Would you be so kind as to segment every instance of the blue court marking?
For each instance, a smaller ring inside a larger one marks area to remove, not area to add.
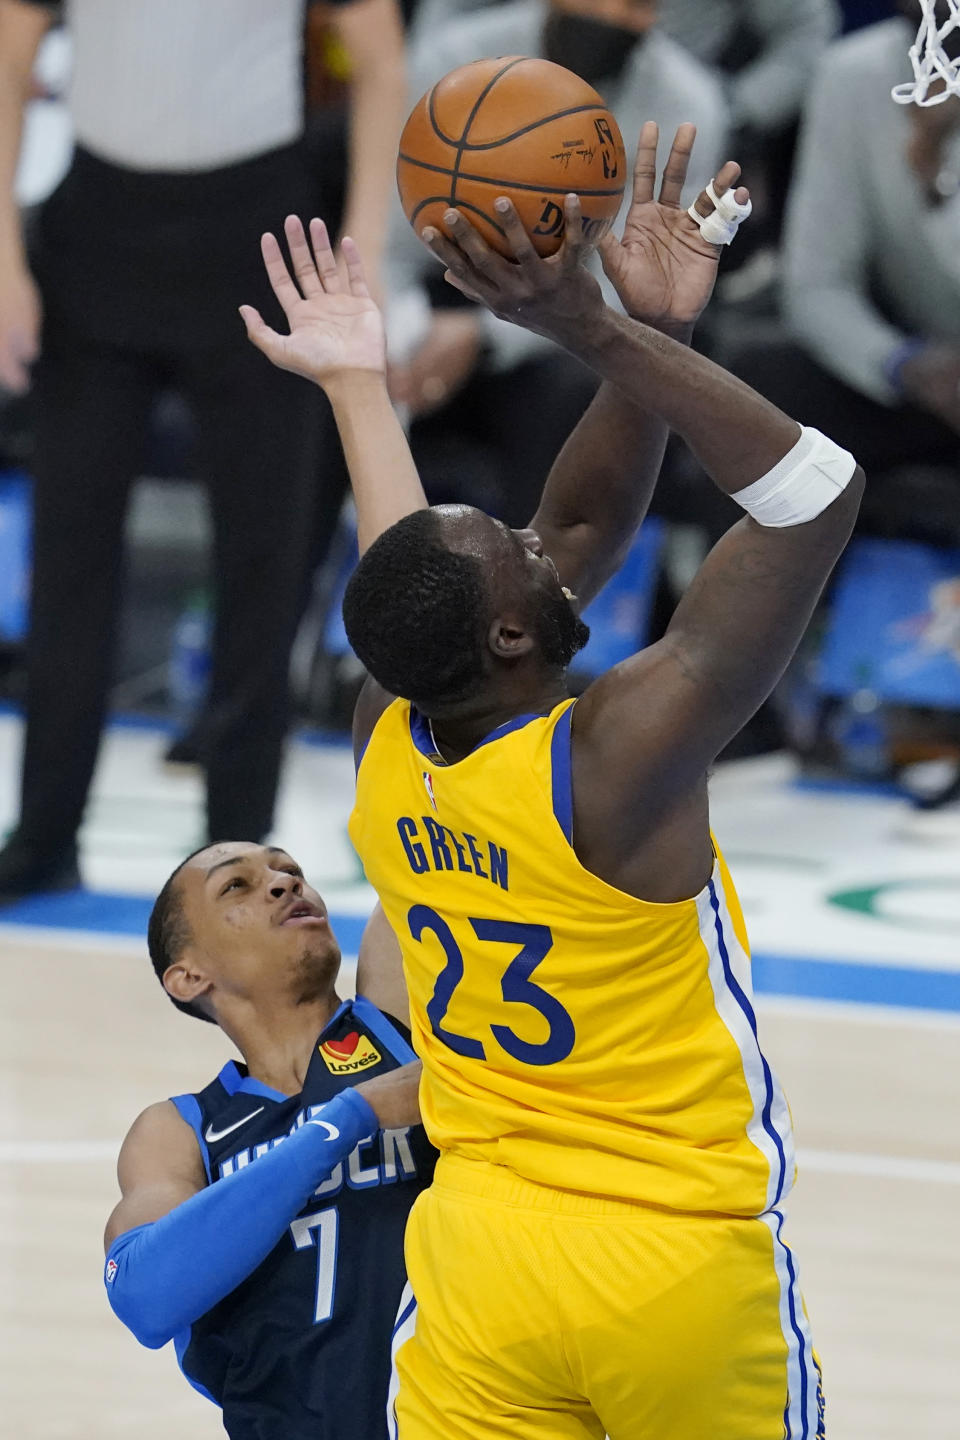
[[[817,957],[799,957],[754,953],[753,958],[754,989],[757,993],[955,1012],[960,1011],[960,972],[956,971],[893,966],[880,963],[860,963]]]
[[[361,939],[367,920],[367,916],[349,915],[335,915],[330,916],[330,922],[344,955],[358,955]]]
[[[960,1013],[960,971],[907,967],[874,962],[855,963],[848,960],[755,952],[752,961],[755,993]],[[0,910],[0,927],[26,926],[144,938],[153,898],[79,890],[53,895],[32,897]],[[345,955],[357,955],[367,917],[333,913],[330,920]]]
[[[352,739],[349,733],[341,730],[330,730],[308,727],[299,727],[294,729],[291,738],[311,748],[326,748],[345,751],[352,751]]]
[[[789,788],[795,791],[810,793],[845,795],[857,798],[869,797],[874,798],[893,799],[904,803],[907,793],[893,781],[881,781],[859,780],[841,777],[817,777],[809,776],[795,778],[788,782]]]
[[[76,931],[94,932],[145,937],[153,898],[133,895],[106,893],[78,889],[55,894],[31,896],[5,907],[0,907],[0,924],[34,926]]]

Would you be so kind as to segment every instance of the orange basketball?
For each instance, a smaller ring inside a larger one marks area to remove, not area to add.
[[[617,122],[595,89],[567,69],[540,58],[505,57],[476,61],[446,74],[415,106],[402,132],[397,165],[398,186],[404,211],[417,233],[429,225],[443,230],[443,213],[451,205],[463,211],[492,247],[505,254],[510,253],[493,203],[499,196],[509,196],[541,256],[555,252],[562,242],[564,195],[574,191],[580,196],[587,239],[595,243],[607,232],[619,210],[626,179],[626,155]]]

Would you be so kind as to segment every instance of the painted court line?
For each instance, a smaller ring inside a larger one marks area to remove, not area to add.
[[[960,1162],[938,1161],[924,1158],[904,1157],[862,1153],[851,1153],[817,1150],[803,1150],[798,1153],[798,1165],[800,1172],[806,1171],[851,1176],[911,1181],[927,1184],[960,1185]]]
[[[960,1163],[922,1158],[811,1149],[798,1152],[798,1164],[800,1171],[916,1182],[926,1184],[960,1185]],[[119,1151],[121,1140],[12,1141],[0,1142],[0,1164],[64,1164],[114,1161]]]
[[[103,1140],[83,1141],[12,1141],[0,1142],[0,1163],[29,1164],[60,1164],[83,1163],[108,1159],[115,1160],[119,1152],[120,1141]]]
[[[780,1016],[824,1022],[834,1022],[891,1028],[906,1027],[939,1030],[960,1028],[960,1012],[934,1010],[892,1005],[876,1004],[763,993],[755,995],[755,1009],[759,1017]]]

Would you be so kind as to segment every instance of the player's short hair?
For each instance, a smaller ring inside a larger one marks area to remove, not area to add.
[[[178,865],[165,882],[154,903],[148,922],[147,936],[148,950],[155,972],[162,985],[164,974],[179,958],[191,938],[191,934],[185,911],[180,876],[181,872],[190,861],[209,847],[205,845],[191,853]],[[211,1023],[217,1022],[196,1003],[182,1001],[165,991],[175,1007],[184,1013]]]
[[[439,518],[429,509],[423,509],[406,516],[381,535],[363,555],[348,584],[343,601],[343,619],[349,643],[372,677],[390,693],[409,700],[425,711],[469,697],[478,687],[483,677],[483,645],[489,619],[489,605],[480,561],[452,551],[442,542]]]

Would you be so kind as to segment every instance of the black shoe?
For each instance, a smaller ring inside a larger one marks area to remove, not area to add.
[[[0,905],[10,904],[34,894],[63,892],[80,888],[81,880],[75,843],[71,843],[66,849],[44,851],[13,836],[0,852]]]

